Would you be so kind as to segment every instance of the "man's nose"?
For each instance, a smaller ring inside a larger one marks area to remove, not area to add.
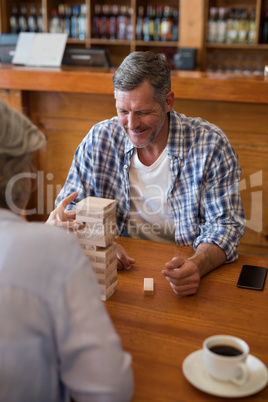
[[[133,113],[129,113],[128,118],[128,127],[131,131],[132,130],[136,129],[139,125],[139,120],[140,120],[138,116],[137,115]]]

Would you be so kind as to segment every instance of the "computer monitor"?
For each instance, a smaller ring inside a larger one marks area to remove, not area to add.
[[[107,49],[87,48],[74,48],[66,47],[65,51],[63,56],[62,65],[77,65],[82,66],[103,67],[111,67],[110,55]]]
[[[18,39],[18,34],[0,34],[0,62],[3,63],[11,63],[15,53],[15,50]]]

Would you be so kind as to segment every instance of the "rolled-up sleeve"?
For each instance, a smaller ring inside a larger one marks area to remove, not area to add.
[[[241,174],[241,170],[235,153],[229,142],[224,143],[219,143],[214,151],[206,173],[202,191],[200,209],[201,222],[200,223],[200,234],[196,239],[194,243],[194,249],[201,243],[210,243],[217,244],[225,253],[227,257],[227,262],[231,262],[237,259],[237,247],[241,238],[244,234],[245,230],[245,220],[244,211],[240,195],[239,184]]]

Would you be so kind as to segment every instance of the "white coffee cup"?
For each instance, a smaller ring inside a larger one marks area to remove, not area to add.
[[[246,363],[246,360],[249,353],[249,347],[247,343],[241,339],[233,336],[223,335],[217,335],[207,338],[203,343],[203,350],[205,367],[210,376],[217,380],[224,381],[229,381],[241,386],[245,384],[249,377],[250,371]]]

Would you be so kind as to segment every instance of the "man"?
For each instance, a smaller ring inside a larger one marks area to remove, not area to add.
[[[65,208],[72,209],[76,202],[88,196],[117,199],[117,234],[157,241],[167,241],[194,247],[195,252],[191,258],[187,259],[176,257],[167,263],[162,273],[169,281],[174,291],[180,296],[193,295],[197,290],[202,276],[226,262],[231,262],[237,258],[237,246],[245,228],[244,213],[239,191],[240,169],[235,152],[225,134],[216,126],[200,118],[189,118],[173,111],[174,94],[171,90],[170,66],[161,55],[148,52],[134,52],[127,56],[115,73],[113,79],[117,113],[117,117],[96,124],[84,139],[77,149],[65,184],[56,201],[56,209],[52,212],[48,222],[55,223],[75,218],[75,211],[64,212]],[[122,248],[118,247],[118,268],[130,268],[134,261]]]
[[[8,107],[0,101],[0,302],[0,401],[7,402],[25,401],[30,402],[67,402],[72,398],[77,402],[109,402],[130,401],[133,394],[133,381],[130,355],[122,350],[120,340],[113,327],[110,319],[101,300],[97,281],[88,259],[84,254],[74,236],[65,234],[61,229],[38,223],[29,224],[19,216],[26,206],[32,190],[32,161],[34,153],[45,146],[46,138],[29,120]]]

